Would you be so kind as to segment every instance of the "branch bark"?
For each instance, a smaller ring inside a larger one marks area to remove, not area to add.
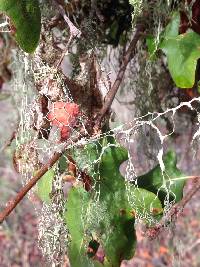
[[[69,145],[76,142],[82,137],[84,137],[84,135],[80,135],[82,136],[72,139],[68,142],[66,144],[61,152],[56,152],[47,164],[43,165],[41,169],[33,176],[25,186],[21,188],[19,192],[17,193],[16,197],[8,202],[5,208],[1,213],[0,211],[0,225],[5,219],[15,208],[24,197],[38,181],[57,161],[64,152]]]
[[[174,205],[169,211],[162,219],[159,224],[158,224],[154,227],[149,228],[145,233],[145,237],[146,235],[151,240],[156,238],[165,227],[167,225],[171,222],[177,219],[178,215],[181,213],[185,206],[191,199],[200,189],[200,176],[196,176],[192,187],[188,193],[183,197],[181,201]]]
[[[128,64],[133,57],[134,50],[138,41],[143,34],[145,28],[143,24],[138,24],[136,28],[136,31],[134,36],[128,48],[122,61],[122,63],[118,73],[115,81],[113,85],[109,91],[105,99],[105,102],[101,110],[100,111],[96,121],[96,126],[98,129],[103,119],[107,112],[110,108],[118,90],[120,85],[122,81]]]
[[[0,213],[0,223],[2,223],[5,219],[15,208],[18,204],[30,190],[45,173],[53,166],[60,157],[63,154],[61,153],[55,153],[54,155],[47,164],[44,165],[29,181],[25,186],[21,188],[14,199],[9,201],[6,206],[4,210]]]

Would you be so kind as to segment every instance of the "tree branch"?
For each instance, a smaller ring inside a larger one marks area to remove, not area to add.
[[[142,24],[138,24],[137,28],[136,26],[136,31],[134,36],[128,48],[122,61],[122,62],[121,66],[117,75],[117,77],[113,85],[109,91],[106,97],[105,102],[97,118],[96,125],[96,126],[98,129],[100,125],[102,120],[110,108],[118,90],[120,85],[122,81],[128,64],[133,57],[133,53],[137,43],[145,29],[144,25]]]
[[[21,188],[14,199],[9,201],[6,206],[4,210],[0,213],[0,222],[1,224],[4,220],[13,210],[24,197],[37,182],[56,162],[60,157],[62,155],[61,151],[59,154],[57,151],[47,164],[43,165],[41,169],[33,176],[25,186]]]
[[[85,137],[82,135],[78,137],[73,139],[72,139],[68,142],[66,144],[62,150],[61,152],[56,152],[47,164],[43,165],[40,170],[38,170],[36,174],[31,178],[25,186],[21,188],[14,199],[9,201],[6,206],[4,210],[1,212],[0,213],[0,224],[4,221],[7,216],[13,211],[18,204],[31,189],[46,172],[53,166],[64,152],[69,145],[76,142],[82,137]]]
[[[155,239],[164,228],[165,230],[165,226],[169,224],[169,222],[170,222],[177,219],[178,216],[182,211],[185,206],[198,191],[199,189],[200,191],[200,176],[196,176],[195,179],[194,183],[192,187],[188,193],[183,197],[181,201],[174,205],[169,211],[162,219],[159,224],[158,224],[154,227],[149,228],[145,233],[145,237],[146,236],[151,239]]]

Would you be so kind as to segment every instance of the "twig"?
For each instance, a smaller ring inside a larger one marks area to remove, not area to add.
[[[0,152],[4,151],[6,148],[10,146],[12,142],[16,137],[17,130],[14,130],[12,134],[9,139],[8,139],[0,150]]]
[[[125,71],[128,64],[132,58],[133,57],[133,53],[137,43],[145,29],[144,25],[143,24],[139,24],[136,29],[136,31],[134,36],[128,48],[122,61],[122,62],[121,66],[117,75],[117,77],[113,85],[109,91],[106,97],[105,102],[97,118],[96,123],[96,127],[99,128],[99,124],[100,126],[102,120],[109,109],[110,108],[113,101],[121,83],[124,76]]]
[[[59,154],[57,151],[47,164],[43,165],[43,166],[29,181],[25,186],[21,188],[14,199],[9,201],[6,206],[6,207],[0,214],[0,223],[2,223],[7,216],[11,213],[18,204],[24,197],[29,191],[37,182],[56,162],[60,157],[62,155],[61,151]]]
[[[176,219],[181,212],[185,206],[198,191],[199,189],[200,191],[200,176],[196,176],[195,179],[195,181],[192,187],[188,193],[183,197],[181,201],[173,206],[169,211],[162,219],[159,224],[158,224],[154,227],[149,228],[145,233],[145,236],[150,237],[148,238],[153,239],[157,237],[158,235],[165,227],[170,222]]]
[[[62,16],[65,21],[68,25],[70,30],[70,34],[74,37],[79,37],[81,36],[81,32],[70,20],[67,16],[65,11],[63,7],[55,0],[56,1],[54,1],[57,6],[59,10],[59,12]]]
[[[59,12],[67,24],[69,28],[70,32],[70,36],[63,53],[58,63],[57,64],[57,69],[60,66],[66,54],[68,53],[69,47],[74,38],[78,37],[78,39],[81,35],[81,32],[70,20],[67,16],[65,11],[64,9],[57,0],[54,0],[55,3],[59,11]]]
[[[68,142],[66,144],[62,150],[61,152],[56,152],[47,164],[43,165],[40,170],[37,171],[37,172],[29,181],[25,186],[21,188],[14,199],[9,201],[6,206],[4,210],[1,212],[0,213],[0,223],[2,223],[5,219],[15,208],[18,204],[31,189],[46,172],[53,166],[64,152],[69,145],[76,142],[82,137],[84,137],[84,135],[79,136],[79,137],[72,139]]]

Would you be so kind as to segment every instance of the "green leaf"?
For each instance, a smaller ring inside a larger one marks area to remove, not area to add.
[[[156,55],[155,54],[157,49],[155,41],[155,39],[152,35],[148,35],[146,38],[146,42],[148,51],[150,58],[151,59],[153,60],[156,59]]]
[[[127,193],[128,193],[129,204],[130,204],[132,210],[131,212],[137,216],[142,219],[147,223],[150,224],[154,224],[159,221],[160,218],[163,212],[162,204],[161,203],[157,196],[153,193],[144,189],[133,186],[131,186]]]
[[[131,209],[127,200],[125,183],[124,179],[120,173],[119,168],[122,162],[128,159],[127,150],[114,143],[113,140],[104,139],[104,151],[101,157],[100,165],[99,170],[99,181],[96,182],[96,190],[99,190],[100,193],[99,200],[106,209],[106,217],[101,223],[101,232],[105,233],[101,237],[101,241],[106,254],[107,259],[111,262],[112,266],[120,266],[122,259],[130,259],[134,254],[136,243],[136,238],[134,226],[135,218],[131,214]]]
[[[88,236],[100,243],[105,253],[105,257],[104,266],[112,266],[119,267],[123,259],[131,259],[134,255],[136,243],[136,238],[134,225],[135,221],[135,214],[139,217],[146,218],[152,221],[157,218],[158,214],[162,213],[162,206],[156,195],[143,189],[138,188],[125,181],[119,170],[120,164],[128,159],[128,155],[127,150],[115,142],[114,138],[110,136],[102,139],[97,143],[92,145],[86,146],[84,150],[79,150],[78,155],[74,158],[78,166],[84,169],[84,164],[91,167],[85,169],[89,171],[93,179],[93,188],[90,192],[86,192],[82,189],[84,192],[80,201],[79,197],[74,195],[74,200],[73,205],[76,215],[72,216],[69,207],[71,200],[71,195],[69,195],[66,214],[67,218],[67,222],[73,243],[74,238],[78,241],[78,237],[75,238],[75,233],[78,233],[77,229],[73,232],[68,225],[76,225],[81,223],[80,229],[82,229],[79,235],[79,242],[75,245],[80,248],[80,244],[88,244],[91,240]],[[86,246],[81,253],[83,258],[86,254]],[[79,263],[83,266],[80,255]],[[73,247],[72,252],[77,249]],[[82,240],[80,242],[80,236],[82,236]],[[78,253],[74,253],[74,258]],[[72,267],[77,265],[72,263]],[[94,164],[90,164],[93,160]]]
[[[195,73],[196,69],[197,61],[200,57],[200,35],[192,31],[179,35],[178,34],[179,27],[180,23],[180,16],[177,12],[173,17],[172,22],[168,25],[164,34],[164,39],[160,46],[160,47],[167,57],[168,64],[169,70],[174,81],[177,87],[184,88],[190,88],[194,85],[195,79]]]
[[[104,139],[102,143],[103,145],[103,153],[100,160],[99,171],[99,180],[96,180],[95,187],[99,194],[99,201],[106,210],[105,216],[101,223],[101,232],[105,234],[100,237],[100,241],[106,253],[106,256],[109,262],[114,266],[120,266],[121,261],[125,259],[131,259],[134,255],[136,243],[136,238],[134,226],[135,218],[133,211],[139,216],[144,218],[147,213],[149,217],[153,217],[156,214],[152,214],[152,210],[159,210],[161,213],[162,206],[156,195],[153,194],[142,189],[137,188],[127,183],[119,170],[120,164],[128,159],[128,155],[127,150],[115,142],[113,138],[109,137]]]
[[[86,173],[94,178],[95,176],[95,165],[100,155],[101,150],[101,146],[100,142],[93,142],[95,143],[90,143],[79,149],[80,148],[76,148],[71,151],[73,159],[76,161],[77,166],[81,171],[85,171]]]
[[[170,200],[168,201],[173,201],[177,202],[181,200],[183,196],[183,190],[185,183],[185,179],[179,179],[184,176],[183,175],[181,171],[176,167],[177,162],[176,155],[174,152],[170,151],[166,155],[163,160],[165,166],[165,170],[163,174],[159,165],[152,169],[151,171],[144,175],[137,178],[137,183],[138,187],[143,188],[147,190],[152,192],[158,196],[164,207],[164,201],[168,199]]]
[[[87,209],[89,204],[90,198],[89,193],[85,191],[81,186],[76,188],[72,188],[69,193],[68,197],[68,201],[66,203],[66,211],[64,217],[67,224],[68,228],[71,238],[71,240],[68,251],[68,255],[70,260],[71,267],[103,267],[102,264],[87,257],[87,250],[89,243],[89,236],[87,239],[87,235],[85,231],[87,219],[83,217],[87,214]]]
[[[0,11],[5,12],[6,15],[9,16],[16,31],[14,35],[16,40],[20,46],[25,52],[30,53],[34,52],[38,44],[40,36],[41,24],[41,17],[39,5],[38,0],[0,0]]]
[[[45,173],[37,183],[37,194],[43,202],[50,203],[50,198],[49,194],[51,193],[52,189],[52,184],[55,173],[54,170],[50,169],[49,171]]]
[[[164,34],[164,38],[177,37],[178,33],[179,35],[180,18],[180,13],[178,12],[174,12],[172,16],[172,20],[171,23],[168,24],[165,30]]]

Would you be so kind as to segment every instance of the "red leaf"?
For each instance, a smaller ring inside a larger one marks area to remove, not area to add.
[[[62,141],[67,140],[70,136],[72,129],[75,125],[80,114],[79,106],[77,104],[68,102],[55,102],[53,103],[52,104],[52,108],[51,106],[50,111],[47,117],[50,121],[52,126],[57,126],[60,130],[61,135],[61,139]]]

